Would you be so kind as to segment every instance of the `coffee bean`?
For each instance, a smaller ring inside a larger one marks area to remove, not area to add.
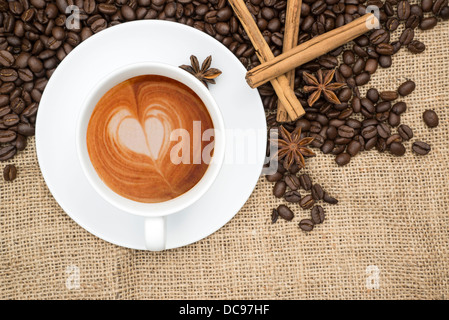
[[[311,189],[312,187],[312,182],[310,176],[307,174],[303,174],[299,176],[299,178],[300,184],[303,189],[307,191]]]
[[[379,58],[379,65],[383,68],[387,68],[391,67],[392,63],[392,61],[391,56],[385,55],[381,55]]]
[[[25,150],[25,149],[27,145],[27,137],[23,136],[20,134],[18,134],[15,142],[13,143],[17,150],[18,151],[20,151]]]
[[[315,202],[311,194],[304,196],[301,200],[299,204],[304,209],[309,209],[313,206]]]
[[[275,182],[278,181],[283,178],[283,174],[279,172],[277,172],[275,173],[270,175],[266,175],[266,177],[267,181],[271,182]]]
[[[4,67],[9,67],[13,65],[15,61],[14,57],[9,51],[5,50],[1,50],[0,53],[0,65],[2,65]]]
[[[16,149],[14,146],[10,145],[4,147],[0,147],[0,161],[5,161],[11,159],[16,153]],[[1,132],[0,134],[0,140],[1,138]]]
[[[382,91],[380,94],[380,98],[385,101],[392,101],[397,99],[398,97],[398,93],[395,91]]]
[[[409,51],[416,54],[421,53],[424,51],[425,51],[426,47],[425,44],[417,40],[413,40],[407,47]]]
[[[433,0],[422,0],[421,3],[422,11],[425,12],[430,12],[432,10],[433,4]]]
[[[343,166],[349,163],[351,159],[351,156],[347,153],[341,153],[336,156],[335,160],[338,166]]]
[[[25,82],[28,82],[33,80],[34,76],[31,70],[26,68],[27,69],[20,69],[18,70],[18,74],[19,78]]]
[[[6,115],[10,113],[11,111],[10,107],[7,105],[3,105],[5,106],[0,107],[0,118],[1,118]],[[8,102],[9,104],[9,99]]]
[[[405,1],[399,1],[398,5],[397,6],[397,15],[400,20],[406,20],[410,15],[410,4],[408,0],[403,0]]]
[[[449,20],[449,6],[446,6],[442,8],[440,12],[440,17],[444,20]]]
[[[331,152],[334,148],[335,144],[332,140],[325,140],[324,144],[322,145],[321,150],[324,153],[322,154],[327,154]]]
[[[321,206],[317,205],[318,206],[314,206],[311,211],[311,220],[312,220],[314,224],[320,224],[324,222],[325,218],[325,214],[324,210]]]
[[[91,26],[91,29],[93,33],[97,33],[103,30],[107,27],[107,21],[101,18],[94,21]]]
[[[432,11],[435,15],[439,15],[441,11],[444,7],[448,5],[448,0],[435,0],[434,5],[433,3]]]
[[[278,198],[279,198],[283,197],[286,190],[287,185],[286,184],[284,181],[277,181],[274,186],[273,189],[273,195]]]
[[[394,104],[391,110],[393,112],[399,115],[406,111],[407,107],[406,103],[404,102],[397,102],[399,103]]]
[[[422,18],[416,15],[412,14],[411,14],[409,18],[407,20],[405,24],[405,28],[410,28],[414,29],[419,26],[421,19]]]
[[[324,191],[321,186],[322,185],[316,184],[315,183],[312,187],[311,192],[312,192],[312,196],[315,201],[319,201],[319,200],[323,199],[324,195]]]
[[[390,151],[393,155],[400,156],[404,155],[406,150],[403,144],[399,142],[392,142],[390,145]]]
[[[408,45],[413,40],[414,36],[414,30],[411,28],[406,28],[402,33],[399,39],[399,42],[403,45]]]
[[[19,123],[17,127],[17,132],[22,135],[27,136],[33,136],[35,133],[35,129],[31,124],[23,123]]]
[[[366,63],[364,59],[362,58],[360,58],[355,61],[357,62],[355,62],[352,70],[355,75],[360,75],[358,74],[362,73],[365,68]]]
[[[279,215],[276,209],[274,209],[272,210],[271,221],[272,223],[276,223],[278,219]]]
[[[353,52],[349,50],[347,50],[343,52],[343,60],[345,64],[350,65],[354,64],[355,60],[355,56]]]
[[[374,74],[376,71],[378,67],[378,60],[373,58],[371,58],[366,61],[365,68],[364,70],[370,74]]]
[[[312,220],[308,219],[304,219],[299,222],[299,228],[304,231],[308,232],[314,229],[314,224]]]
[[[0,143],[6,143],[14,141],[16,138],[16,132],[15,132],[11,130],[0,130]]]
[[[390,31],[392,32],[394,31],[398,28],[399,24],[399,22],[397,18],[395,17],[390,17],[385,24],[386,28]]]
[[[288,202],[294,203],[298,203],[301,199],[301,196],[299,192],[297,191],[292,191],[286,192],[284,196],[284,199]]]
[[[367,140],[368,140],[376,136],[377,134],[377,130],[376,126],[372,125],[373,126],[369,126],[362,129],[361,133],[364,139]]]
[[[391,103],[388,101],[382,101],[376,105],[376,112],[379,113],[383,113],[389,111],[391,108]]]
[[[325,191],[323,199],[326,203],[333,204],[337,204],[338,202],[338,200],[332,197],[326,192]]]
[[[391,131],[389,127],[384,123],[382,123],[377,126],[377,132],[379,136],[385,139],[386,139],[391,135]]]
[[[21,114],[24,109],[25,109],[26,105],[24,100],[20,97],[16,97],[11,103],[10,106],[13,112],[19,115],[20,114]]]
[[[354,128],[352,128],[346,125],[343,125],[338,128],[338,133],[341,137],[346,138],[351,138],[355,135],[355,131]]]
[[[361,149],[361,144],[359,141],[353,140],[348,144],[347,151],[347,153],[351,156],[353,157],[358,154],[358,153]]]
[[[432,29],[436,26],[437,22],[437,18],[433,17],[430,17],[422,19],[420,24],[419,27],[422,30],[428,30]]]
[[[416,86],[414,82],[410,80],[408,80],[401,84],[398,89],[398,93],[402,96],[406,96],[413,92]]]
[[[3,176],[5,181],[12,181],[16,179],[17,174],[17,170],[15,166],[13,165],[6,165],[4,168],[3,172]]]
[[[355,77],[355,81],[357,85],[357,86],[361,86],[367,84],[370,80],[370,73],[366,72],[363,72]]]
[[[426,110],[423,114],[423,119],[426,125],[431,128],[437,127],[439,123],[439,119],[438,116],[435,111],[431,110]]]
[[[287,206],[283,205],[279,205],[277,209],[277,211],[280,217],[288,221],[290,221],[293,219],[294,215],[292,211]]]
[[[3,83],[0,87],[0,95],[6,95],[11,93],[15,88],[15,84],[10,82],[5,82],[7,83]]]
[[[368,139],[365,144],[365,150],[370,150],[376,146],[377,142],[377,137],[373,137],[373,138]]]
[[[390,38],[389,32],[387,30],[383,29],[377,29],[369,36],[370,42],[375,45],[377,45],[383,42],[388,42]]]
[[[10,127],[15,125],[19,123],[20,119],[18,115],[14,114],[7,114],[2,118],[4,126]]]
[[[400,125],[398,129],[398,133],[404,141],[405,140],[411,140],[409,139],[413,138],[413,132],[411,128],[408,126],[403,124],[401,125]]]
[[[298,171],[299,173],[300,168],[296,163],[294,163],[288,168],[288,172],[293,175],[295,175]]]
[[[295,175],[287,175],[284,179],[284,180],[288,187],[292,190],[296,190],[299,188],[300,184],[299,178]]]
[[[0,71],[0,80],[4,82],[13,82],[18,79],[18,74],[16,71],[16,70],[8,68],[2,68]]]
[[[375,51],[380,55],[390,55],[394,54],[394,49],[392,45],[388,43],[382,43],[378,45],[377,44]]]
[[[420,155],[427,155],[430,151],[431,149],[429,145],[428,144],[421,141],[415,141],[412,146],[412,150],[416,153]]]
[[[352,128],[356,129],[360,129],[362,126],[362,124],[359,120],[355,119],[351,119],[353,118],[346,120],[346,125]]]
[[[389,112],[388,122],[390,126],[395,127],[399,125],[400,123],[400,115],[397,114],[393,112],[391,112],[390,114]]]
[[[386,139],[386,145],[389,146],[392,144],[390,143],[397,142],[402,142],[403,140],[399,134],[394,134],[390,136]]]

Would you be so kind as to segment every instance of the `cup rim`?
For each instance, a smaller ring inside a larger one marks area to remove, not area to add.
[[[204,195],[210,188],[218,175],[224,161],[225,145],[225,128],[222,114],[217,104],[208,89],[195,77],[184,70],[165,63],[150,61],[127,64],[114,70],[106,75],[95,84],[86,96],[79,111],[76,126],[76,146],[78,158],[83,172],[90,184],[103,199],[119,209],[132,214],[148,217],[164,216],[178,212],[190,206]],[[144,203],[125,198],[108,187],[99,176],[92,164],[87,149],[86,137],[88,124],[92,113],[97,103],[106,92],[116,85],[130,78],[148,74],[161,75],[179,81],[195,92],[204,103],[211,117],[214,127],[214,153],[208,168],[199,182],[186,192],[173,199],[157,203]]]

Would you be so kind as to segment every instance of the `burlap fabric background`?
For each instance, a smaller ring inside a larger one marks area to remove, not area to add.
[[[428,49],[421,55],[412,55],[405,49],[394,57],[393,68],[377,71],[369,85],[382,90],[393,90],[408,77],[417,83],[417,90],[407,98],[408,109],[401,119],[413,128],[416,138],[431,143],[432,151],[428,156],[417,156],[410,152],[411,142],[405,144],[408,151],[404,157],[396,158],[387,153],[381,155],[375,150],[358,155],[344,168],[337,167],[332,156],[320,154],[308,163],[307,172],[341,202],[337,206],[324,205],[327,215],[326,222],[308,234],[301,232],[296,224],[310,213],[294,206],[296,215],[292,222],[280,221],[273,225],[269,222],[271,209],[281,203],[271,195],[272,185],[261,178],[248,202],[231,221],[216,233],[190,246],[159,253],[131,250],[115,246],[93,236],[70,219],[54,200],[41,176],[32,139],[28,148],[12,161],[19,168],[18,179],[12,183],[0,182],[0,297],[4,299],[36,298],[41,299],[78,298],[119,299],[198,299],[320,299],[325,298],[348,299],[447,299],[449,295],[449,125],[449,25],[446,21],[426,33],[417,32],[416,38],[425,42]],[[428,129],[422,121],[422,112],[428,108],[434,109],[440,117],[440,127]],[[79,270],[79,286],[71,280]]]

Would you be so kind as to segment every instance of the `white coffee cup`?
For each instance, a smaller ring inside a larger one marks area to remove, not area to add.
[[[215,101],[207,88],[191,74],[177,67],[157,62],[142,62],[128,65],[114,71],[102,79],[90,92],[82,104],[77,124],[76,143],[80,163],[85,175],[92,186],[107,202],[127,213],[145,217],[145,241],[147,250],[158,251],[166,249],[166,216],[180,211],[190,206],[204,195],[211,186],[219,173],[223,162],[225,149],[225,129],[222,115]],[[214,152],[210,163],[204,175],[196,185],[185,193],[173,199],[158,203],[143,203],[128,199],[112,191],[100,178],[92,164],[88,153],[86,136],[89,120],[96,105],[106,92],[116,85],[126,80],[141,75],[161,75],[181,82],[193,90],[204,103],[212,119],[214,128]]]

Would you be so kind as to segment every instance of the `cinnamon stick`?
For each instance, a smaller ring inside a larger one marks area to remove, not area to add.
[[[288,0],[287,3],[283,43],[283,52],[286,52],[291,49],[297,46],[299,32],[300,18],[301,12],[302,0]],[[291,119],[286,112],[285,108],[280,100],[278,101],[277,118],[277,122],[284,122],[291,121]],[[295,71],[293,70],[285,74],[288,80],[291,87],[294,91]]]
[[[340,46],[354,39],[372,29],[372,25],[378,25],[378,20],[373,14],[369,13],[348,24],[318,36],[282,54],[271,60],[267,61],[247,72],[246,79],[248,83],[252,88],[256,88],[268,81],[291,70],[324,54],[335,49]]]
[[[250,13],[243,0],[229,0],[229,2],[241,23],[254,47],[257,55],[261,63],[263,63],[274,59],[274,56],[262,35],[256,23]],[[302,116],[305,112],[291,87],[290,87],[289,82],[286,76],[282,74],[270,79],[272,85],[278,97],[285,109],[289,117],[294,120]]]

